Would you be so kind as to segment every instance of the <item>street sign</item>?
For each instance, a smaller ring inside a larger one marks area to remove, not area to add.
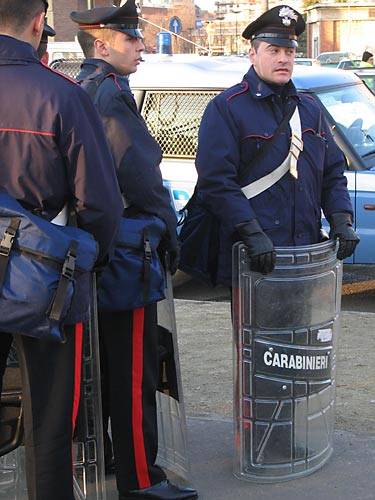
[[[177,16],[173,16],[170,20],[169,25],[169,30],[172,32],[176,34],[180,34],[182,29],[182,25],[181,21]]]
[[[197,29],[201,29],[203,27],[203,23],[202,19],[196,19],[195,24],[195,28]]]

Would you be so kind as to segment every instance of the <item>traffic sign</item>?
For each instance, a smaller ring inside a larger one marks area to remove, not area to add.
[[[195,24],[195,28],[197,29],[201,29],[203,27],[203,23],[202,19],[196,19]]]
[[[174,33],[179,35],[182,29],[182,25],[181,21],[177,16],[173,16],[170,20],[169,25],[169,30]]]

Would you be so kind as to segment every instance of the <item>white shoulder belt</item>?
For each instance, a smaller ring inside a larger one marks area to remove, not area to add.
[[[299,112],[297,106],[289,122],[292,132],[290,149],[287,156],[283,162],[273,171],[261,178],[243,187],[242,190],[246,198],[250,199],[267,190],[279,180],[282,178],[285,173],[289,170],[293,177],[298,178],[297,164],[299,155],[303,148],[301,124]]]

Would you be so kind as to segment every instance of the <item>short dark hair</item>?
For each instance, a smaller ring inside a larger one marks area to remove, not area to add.
[[[22,32],[38,13],[44,11],[48,8],[48,4],[46,0],[0,0],[0,28],[10,28],[16,32]]]
[[[259,39],[253,39],[251,42],[251,46],[255,51],[256,53],[261,43],[261,40]]]
[[[99,29],[79,30],[77,34],[77,38],[80,45],[84,54],[85,58],[90,58],[94,56],[94,43],[96,39],[100,38],[109,41],[111,41],[116,33],[117,32],[109,28]]]

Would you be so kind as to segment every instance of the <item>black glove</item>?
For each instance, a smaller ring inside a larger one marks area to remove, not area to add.
[[[242,240],[248,249],[251,260],[250,267],[251,270],[265,274],[271,273],[274,269],[276,258],[276,253],[272,242],[266,234],[262,230],[256,218],[249,221],[241,223],[236,225],[236,228]]]
[[[337,257],[340,261],[352,255],[360,239],[352,227],[352,223],[351,214],[342,212],[339,213],[335,213],[328,217],[328,220],[330,224],[330,238],[339,240],[339,245]]]
[[[168,234],[161,242],[159,246],[159,250],[162,261],[166,263],[167,268],[171,274],[171,276],[175,274],[178,268],[179,261],[180,255],[180,250],[178,241],[176,236],[171,238]]]

